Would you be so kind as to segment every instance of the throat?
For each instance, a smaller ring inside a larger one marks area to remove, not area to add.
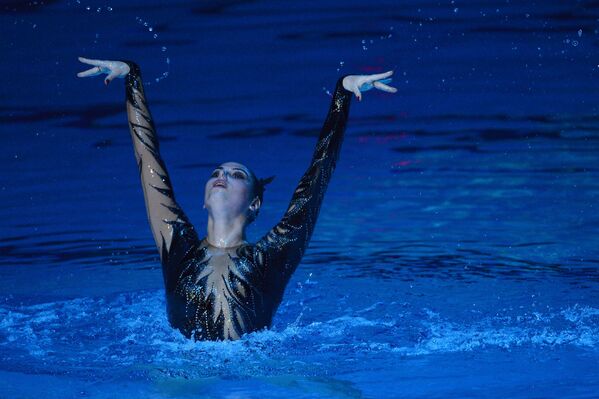
[[[246,243],[245,236],[245,226],[246,224],[244,215],[240,214],[232,219],[215,218],[213,214],[209,214],[206,237],[204,239],[207,245],[212,247],[225,249],[238,247]]]
[[[209,242],[207,237],[205,237],[202,241],[202,243],[211,248],[223,250],[234,249],[240,247],[240,246],[248,244],[249,243],[245,240],[238,241],[238,242],[232,245],[229,243],[224,243],[224,245],[215,245]]]

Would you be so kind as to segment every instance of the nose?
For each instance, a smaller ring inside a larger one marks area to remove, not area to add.
[[[230,171],[222,170],[215,176],[216,181],[217,180],[224,180],[226,183],[229,180],[227,176],[230,176]]]

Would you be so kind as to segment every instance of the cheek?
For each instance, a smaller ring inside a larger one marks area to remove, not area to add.
[[[213,182],[214,179],[209,179],[205,184],[204,188],[205,192],[205,195],[207,195],[211,186],[212,186]]]
[[[249,197],[251,189],[249,185],[244,181],[238,181],[234,186],[235,190],[239,195],[242,198],[246,199]]]

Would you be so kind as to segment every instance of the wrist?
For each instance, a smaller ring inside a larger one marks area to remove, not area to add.
[[[341,76],[338,80],[336,89],[344,94],[350,95],[354,93],[348,89],[347,87],[350,87],[345,83],[347,82],[346,77],[351,76],[350,74],[346,74],[346,75]]]
[[[133,61],[125,60],[121,60],[119,61],[125,63],[129,67],[129,71],[125,77],[125,78],[134,77],[140,77],[141,79],[141,70],[138,64]]]

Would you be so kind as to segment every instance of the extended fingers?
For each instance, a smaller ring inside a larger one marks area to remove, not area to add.
[[[111,64],[113,63],[110,61],[93,59],[89,59],[82,57],[78,57],[79,61],[83,63],[95,66],[101,68],[101,71],[105,71],[109,69],[112,69]]]
[[[89,59],[82,57],[78,57],[78,59],[80,62],[95,66],[101,66],[106,62],[99,60],[93,59]]]
[[[386,92],[393,93],[397,92],[397,89],[393,87],[387,85],[379,81],[375,81],[373,84],[377,89],[382,90]]]
[[[89,59],[82,57],[78,57],[78,60],[83,63],[94,66],[94,67],[82,72],[77,74],[78,77],[87,77],[99,75],[105,71],[107,65],[106,61],[99,60],[93,59]]]
[[[80,77],[86,77],[95,76],[101,74],[102,72],[101,68],[98,66],[96,67],[94,67],[82,72],[77,73],[77,76]]]
[[[383,73],[370,75],[367,75],[368,81],[373,82],[371,81],[381,80],[387,78],[393,74],[393,72],[392,70]]]

